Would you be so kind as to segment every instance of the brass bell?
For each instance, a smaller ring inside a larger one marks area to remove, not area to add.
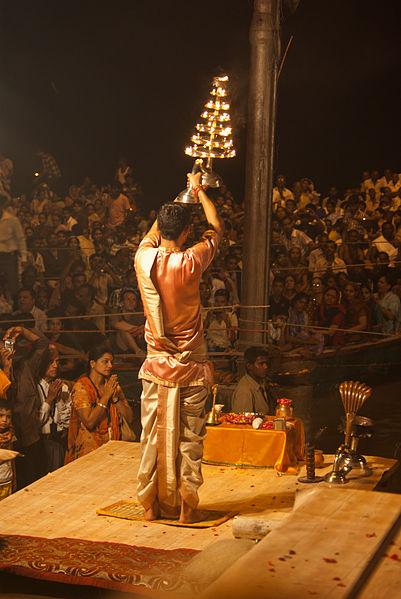
[[[215,426],[220,424],[220,419],[219,421],[218,415],[215,408],[218,386],[217,384],[212,387],[213,397],[212,409],[211,409],[206,420],[206,426]]]

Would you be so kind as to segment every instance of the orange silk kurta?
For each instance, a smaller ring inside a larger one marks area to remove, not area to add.
[[[204,357],[204,337],[200,306],[199,285],[202,275],[215,256],[219,241],[219,235],[214,231],[207,231],[199,243],[185,251],[171,250],[159,246],[161,237],[153,233],[142,240],[135,257],[135,267],[146,317],[145,332],[145,339],[148,345],[148,355],[140,370],[139,377],[163,385],[172,387],[195,386],[213,382],[213,367]]]

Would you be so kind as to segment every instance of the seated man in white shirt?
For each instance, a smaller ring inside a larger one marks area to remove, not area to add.
[[[310,267],[309,269],[314,277],[323,277],[327,274],[337,274],[341,272],[348,274],[346,265],[344,261],[336,255],[337,246],[334,241],[329,240],[324,244],[323,251],[323,256],[318,257],[312,268]]]
[[[292,247],[296,246],[300,247],[303,255],[307,255],[312,247],[313,246],[313,242],[311,238],[303,232],[299,230],[294,228],[293,221],[290,216],[286,216],[281,220],[282,232],[280,238],[280,242],[284,245],[288,252]]]
[[[236,339],[238,324],[238,319],[232,307],[229,307],[229,292],[225,289],[218,289],[215,294],[214,299],[214,304],[217,310],[209,310],[204,321],[204,325],[206,336],[207,347],[209,352],[225,352],[231,349]]]
[[[315,243],[318,246],[310,252],[308,259],[308,267],[309,271],[313,273],[315,269],[315,265],[318,259],[324,256],[323,248],[324,250],[325,245],[329,240],[329,235],[325,232],[318,234],[316,241],[315,239]]]
[[[248,412],[267,414],[275,414],[278,395],[273,384],[268,377],[269,363],[267,351],[260,347],[250,347],[244,353],[244,360],[247,373],[239,381],[232,397],[232,411],[237,413]]]
[[[372,254],[375,259],[377,253],[382,252],[387,253],[390,259],[390,267],[395,267],[394,261],[398,253],[397,248],[393,245],[394,241],[394,227],[391,222],[385,221],[381,227],[381,232],[382,234],[372,241]]]

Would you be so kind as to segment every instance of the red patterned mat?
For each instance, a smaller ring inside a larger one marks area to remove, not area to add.
[[[124,544],[104,542],[97,542],[68,538],[54,538],[50,539],[15,535],[0,535],[0,571],[16,574],[27,577],[66,583],[93,586],[122,591],[131,591],[137,593],[148,593],[155,590],[170,591],[179,590],[186,591],[191,590],[182,586],[178,571],[199,551],[187,549],[166,550],[132,546]]]

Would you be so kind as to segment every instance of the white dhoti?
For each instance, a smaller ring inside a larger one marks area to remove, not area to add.
[[[198,503],[198,490],[203,481],[201,470],[201,463],[203,451],[203,441],[206,435],[205,424],[205,404],[207,396],[207,388],[202,386],[180,387],[166,387],[143,379],[143,391],[141,401],[142,434],[141,439],[141,460],[138,476],[138,499],[147,510],[158,497],[162,511],[167,515],[177,515],[182,498],[190,507],[195,508]]]

